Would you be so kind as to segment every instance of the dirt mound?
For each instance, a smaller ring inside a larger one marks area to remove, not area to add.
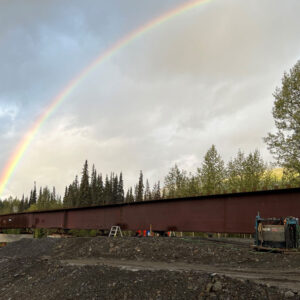
[[[10,243],[6,246],[2,248],[0,248],[0,257],[31,257],[29,258],[39,257],[45,255],[50,255],[52,252],[53,248],[58,241],[59,243],[59,240],[51,238],[46,238],[44,239],[23,239],[16,242]]]
[[[300,256],[287,256],[275,254],[254,252],[244,243],[218,242],[206,239],[154,238],[114,238],[98,237],[96,238],[72,238],[56,239],[46,238],[38,240],[23,240],[8,245],[0,250],[0,299],[136,299],[246,299],[300,299],[300,292],[293,288],[300,282],[300,272],[296,267],[300,265]],[[285,261],[286,266],[284,274],[280,267]]]
[[[225,242],[206,239],[192,238],[139,238],[129,237],[124,239],[116,238],[96,237],[98,238],[76,238],[62,239],[53,250],[56,257],[64,258],[85,257],[111,257],[129,259],[158,261],[169,262],[177,262],[198,263],[205,264],[239,266],[237,267],[249,266],[257,268],[265,267],[277,269],[279,268],[300,267],[300,256],[288,256],[276,253],[263,253],[252,250],[249,243],[248,245],[243,242]]]

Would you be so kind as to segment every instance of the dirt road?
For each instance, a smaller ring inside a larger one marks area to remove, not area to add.
[[[259,284],[263,283],[269,286],[276,286],[282,289],[290,289],[300,294],[300,269],[289,269],[288,271],[278,270],[274,270],[250,268],[229,268],[218,266],[194,264],[180,263],[176,262],[172,263],[159,262],[126,260],[110,259],[99,259],[91,258],[89,259],[80,259],[62,260],[61,263],[66,265],[77,266],[106,266],[118,268],[122,270],[141,271],[147,270],[152,271],[168,271],[172,272],[193,271],[200,273],[211,274],[216,274],[238,279],[251,280]]]

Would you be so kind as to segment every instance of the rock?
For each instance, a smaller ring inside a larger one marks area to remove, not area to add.
[[[220,281],[216,281],[213,285],[212,290],[216,292],[223,290],[222,289],[222,283]]]
[[[284,296],[287,298],[295,297],[293,296],[295,295],[292,291],[289,291],[285,292]]]
[[[206,287],[206,292],[210,292],[212,290],[213,284],[212,283],[208,283]]]

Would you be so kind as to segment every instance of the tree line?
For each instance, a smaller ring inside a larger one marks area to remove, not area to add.
[[[281,178],[275,175],[271,166],[264,162],[258,150],[247,154],[239,150],[236,155],[226,164],[213,144],[205,155],[202,164],[193,173],[189,173],[185,170],[181,169],[175,164],[164,178],[164,183],[162,187],[159,181],[151,186],[141,170],[136,184],[124,191],[124,180],[122,172],[118,174],[113,173],[103,176],[93,165],[90,175],[88,161],[85,161],[80,180],[77,175],[73,182],[65,188],[64,198],[56,194],[55,188],[41,187],[38,192],[35,183],[30,195],[21,199],[11,197],[0,202],[0,214],[8,213],[38,210],[112,204],[128,202],[156,200],[168,198],[250,191],[273,189],[300,186],[300,61],[298,61],[289,73],[284,73],[281,87],[275,90],[274,99],[273,115],[277,132],[268,134],[264,140],[279,166],[284,170]]]

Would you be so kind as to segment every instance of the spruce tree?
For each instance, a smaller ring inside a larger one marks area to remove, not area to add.
[[[36,182],[34,182],[34,188],[32,194],[32,200],[31,204],[36,204],[37,202],[37,193],[36,186]]]
[[[112,181],[112,201],[110,201],[114,204],[116,204],[118,201],[118,179],[117,174],[115,177],[113,174]]]
[[[79,207],[80,205],[80,188],[78,178],[78,176],[76,175],[74,180],[71,186],[72,186],[72,195],[70,196],[70,200],[69,200],[71,207]]]
[[[88,161],[86,160],[83,168],[80,186],[80,206],[87,206],[91,205],[91,200],[92,202],[91,195],[91,191],[89,181],[89,180]]]
[[[143,201],[144,190],[143,175],[142,171],[140,171],[139,181],[137,186],[136,201],[138,202]]]
[[[67,208],[69,207],[68,198],[69,190],[67,186],[65,187],[65,191],[63,199],[63,206]]]
[[[110,182],[108,178],[108,175],[106,175],[105,180],[103,200],[103,204],[109,204],[111,200],[111,186]]]
[[[91,180],[91,191],[92,205],[97,205],[98,201],[98,197],[97,180],[97,172],[94,165],[93,165],[92,169]]]
[[[146,180],[146,184],[144,196],[144,200],[147,201],[152,200],[152,196],[150,188],[150,185],[148,179]]]
[[[134,202],[135,200],[135,198],[133,194],[133,191],[132,186],[129,191],[129,202]]]
[[[161,199],[160,181],[158,181],[158,182],[154,184],[152,194],[152,198],[153,200],[157,200]]]
[[[123,182],[123,178],[122,171],[119,176],[119,178],[117,190],[117,202],[120,203],[124,202],[124,191]]]
[[[101,174],[97,176],[97,205],[103,205],[104,197],[104,190],[103,183],[102,174]]]

